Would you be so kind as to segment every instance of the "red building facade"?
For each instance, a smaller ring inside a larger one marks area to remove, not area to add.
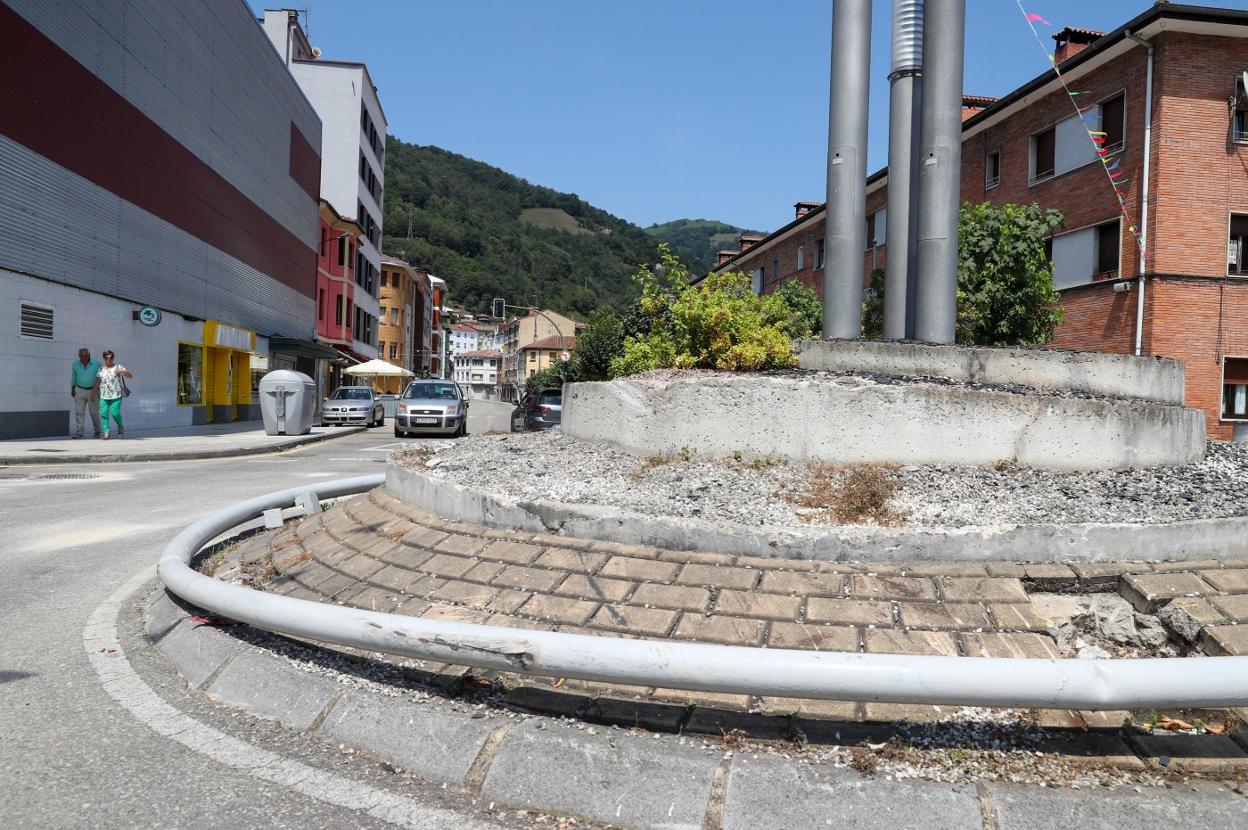
[[[961,192],[964,202],[1031,203],[1062,210],[1066,220],[1050,239],[1055,279],[1065,311],[1054,347],[1125,353],[1139,353],[1183,360],[1187,368],[1187,405],[1205,410],[1210,437],[1228,439],[1236,423],[1248,423],[1248,98],[1243,79],[1248,66],[1248,12],[1159,4],[1109,35],[1068,28],[1055,36],[1062,75],[1081,92],[1081,105],[1092,106],[1121,180],[1130,218],[1124,221],[1114,192],[1080,118],[1052,70],[999,100],[967,97],[964,102]],[[746,271],[763,292],[795,277],[823,292],[823,207],[799,202],[794,222],[760,240],[744,240],[741,251],[721,252],[719,269]],[[868,249],[864,254],[863,278],[885,265],[887,253],[887,169],[867,179]],[[1130,225],[1143,229],[1146,210],[1147,241],[1143,261]],[[1143,38],[1153,49],[1152,101],[1147,87],[1149,50],[1127,34]],[[1140,290],[1144,291],[1143,314],[1138,315]]]

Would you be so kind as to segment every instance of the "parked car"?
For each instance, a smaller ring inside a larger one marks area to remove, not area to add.
[[[322,409],[322,422],[327,425],[334,424],[361,424],[367,427],[371,427],[384,424],[385,417],[383,404],[370,386],[343,386],[336,389],[329,397],[325,398]]]
[[[562,389],[558,387],[544,387],[527,392],[513,411],[511,421],[512,432],[539,431],[559,426],[561,422],[561,407]]]
[[[450,380],[427,379],[410,382],[397,403],[397,413],[394,419],[394,435],[398,437],[414,434],[448,435],[454,437],[466,435],[469,403],[456,383]]]

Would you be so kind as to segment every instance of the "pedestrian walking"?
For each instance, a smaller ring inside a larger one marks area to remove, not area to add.
[[[88,349],[84,347],[78,350],[78,359],[72,363],[71,374],[71,396],[75,406],[75,430],[72,438],[82,439],[86,414],[89,411],[94,428],[94,438],[101,438],[100,409],[98,399],[98,374],[102,366],[100,361],[92,358]]]
[[[104,351],[102,355],[104,362],[98,373],[99,403],[99,415],[103,423],[103,440],[110,440],[110,419],[116,423],[118,437],[124,436],[124,426],[121,413],[122,399],[130,393],[124,378],[134,378],[133,374],[123,366],[114,362],[115,357],[113,351]]]

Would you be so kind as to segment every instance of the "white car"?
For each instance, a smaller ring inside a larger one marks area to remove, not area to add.
[[[327,425],[340,424],[359,424],[370,427],[384,424],[384,407],[370,386],[344,386],[338,388],[324,400],[322,410],[322,422]]]
[[[467,419],[469,404],[456,383],[448,380],[429,379],[413,381],[409,384],[397,404],[397,413],[394,419],[394,433],[397,438],[412,434],[426,434],[459,437],[467,434]]]

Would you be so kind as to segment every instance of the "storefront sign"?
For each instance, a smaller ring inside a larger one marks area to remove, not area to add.
[[[149,327],[153,327],[161,323],[162,315],[159,309],[151,306],[144,306],[137,311],[137,320],[143,325]]]
[[[212,320],[204,322],[204,344],[211,347],[248,352],[254,351],[255,335],[251,331]]]

